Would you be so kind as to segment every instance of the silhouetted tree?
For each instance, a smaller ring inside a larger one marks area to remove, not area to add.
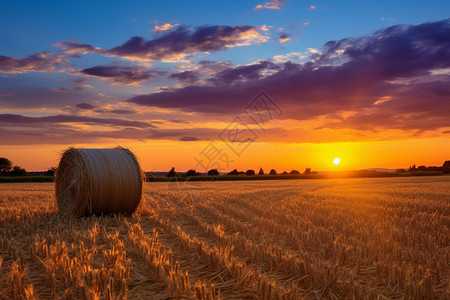
[[[198,176],[199,174],[195,169],[191,169],[187,171],[187,172],[183,175],[187,177]]]
[[[20,166],[14,166],[13,170],[12,170],[9,172],[8,173],[9,176],[27,176],[28,174],[26,170],[21,168]]]
[[[303,174],[308,175],[312,173],[311,170],[311,168],[306,168]]]
[[[296,170],[293,170],[289,173],[295,175],[301,174],[300,173],[300,172]]]
[[[442,169],[443,173],[446,174],[450,174],[450,161],[447,161],[443,164]]]
[[[419,171],[426,171],[427,169],[427,167],[423,165],[421,166],[420,166],[416,169]]]
[[[169,177],[175,177],[176,175],[175,169],[173,166],[172,169],[168,172],[166,176]]]
[[[410,166],[408,171],[410,172],[414,172],[418,170],[417,169],[415,163],[412,167]]]
[[[48,169],[44,174],[46,176],[54,176],[56,171],[56,168],[54,167],[52,167]]]
[[[219,171],[216,169],[212,169],[208,171],[207,174],[209,176],[219,176]]]
[[[277,171],[275,169],[271,169],[270,173],[268,174],[271,175],[277,175]]]
[[[255,175],[255,171],[250,169],[246,171],[245,174],[246,175],[251,176]]]
[[[0,157],[0,175],[4,175],[11,170],[12,166],[12,162],[8,159],[3,157]]]
[[[265,175],[265,174],[262,168],[260,168],[259,173],[259,175]]]
[[[287,175],[290,174],[286,171],[284,171],[280,174],[283,175]]]
[[[407,170],[403,169],[398,169],[394,172],[400,173],[407,172]]]
[[[228,175],[237,175],[240,173],[236,170],[238,169],[235,169],[230,172],[226,174]]]

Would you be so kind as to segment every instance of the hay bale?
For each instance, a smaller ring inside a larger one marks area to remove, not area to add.
[[[55,177],[55,184],[57,203],[60,213],[78,216],[85,216],[93,214],[107,214],[117,212],[131,213],[136,210],[141,200],[143,183],[145,176],[135,155],[127,149],[122,148],[108,149],[84,149],[70,148],[63,152]]]

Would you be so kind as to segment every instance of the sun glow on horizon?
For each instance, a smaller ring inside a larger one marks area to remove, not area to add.
[[[333,163],[336,165],[339,165],[340,163],[340,159],[337,157],[333,159]]]

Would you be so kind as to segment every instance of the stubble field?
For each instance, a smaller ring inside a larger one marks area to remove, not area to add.
[[[450,299],[450,177],[415,178],[397,178],[213,182],[147,183],[144,188],[144,199],[138,213],[130,217],[123,216],[93,217],[75,219],[59,215],[55,204],[53,183],[22,183],[0,184],[0,299],[278,299]]]

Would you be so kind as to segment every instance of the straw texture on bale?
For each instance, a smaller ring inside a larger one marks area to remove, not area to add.
[[[57,203],[60,213],[78,216],[85,216],[93,214],[126,213],[131,213],[136,210],[141,200],[143,183],[145,176],[135,155],[127,149],[122,148],[108,149],[87,149],[69,148],[62,155],[55,177],[55,184]]]

